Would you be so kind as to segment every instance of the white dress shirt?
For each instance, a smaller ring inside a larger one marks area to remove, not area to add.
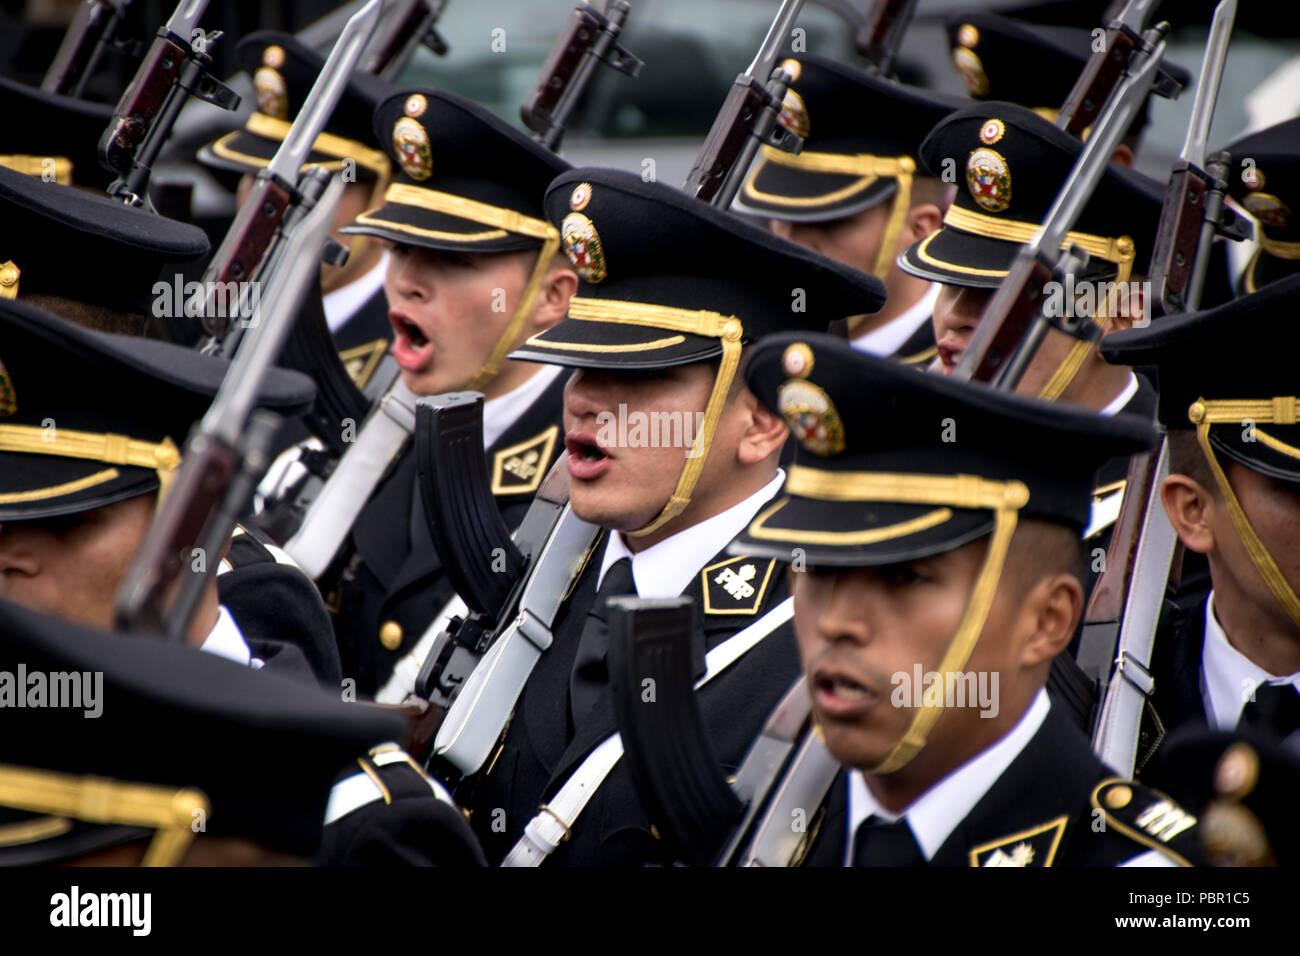
[[[484,402],[483,418],[484,449],[490,448],[503,433],[535,402],[561,372],[569,370],[553,365],[539,365],[537,371],[521,385],[507,393]]]
[[[681,531],[641,551],[632,554],[621,533],[610,533],[603,555],[597,587],[602,583],[606,572],[616,561],[624,557],[630,557],[638,597],[660,599],[679,596],[709,560],[746,528],[760,508],[774,497],[784,481],[784,470],[778,469],[775,477],[761,489],[730,508]]]
[[[1214,612],[1214,594],[1212,590],[1205,604],[1205,638],[1202,652],[1201,671],[1201,691],[1207,715],[1212,725],[1221,730],[1232,730],[1237,726],[1246,703],[1262,683],[1287,684],[1300,688],[1300,673],[1282,677],[1270,674],[1231,645]]]
[[[889,357],[900,349],[922,324],[932,320],[934,306],[940,291],[940,284],[932,283],[926,293],[914,304],[904,312],[881,327],[850,341],[854,349],[882,357]]]
[[[1103,408],[1099,410],[1098,414],[1104,417],[1110,417],[1119,413],[1138,391],[1139,385],[1136,375],[1130,371],[1127,382],[1121,392]]]
[[[322,302],[325,317],[331,332],[335,333],[377,292],[383,292],[389,253],[385,252],[376,266],[348,284],[323,295]]]

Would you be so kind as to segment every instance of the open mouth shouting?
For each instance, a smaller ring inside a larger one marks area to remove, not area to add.
[[[818,667],[810,676],[810,683],[813,693],[815,706],[822,716],[832,719],[847,719],[857,717],[871,709],[882,696],[843,670]]]
[[[407,371],[417,372],[426,368],[433,358],[433,345],[418,324],[409,315],[394,309],[389,314],[389,321],[395,333],[392,349],[392,353],[400,368]]]
[[[572,431],[566,434],[565,445],[569,455],[567,462],[571,477],[580,480],[591,480],[597,478],[607,470],[612,458],[599,444],[595,436],[590,433],[582,431]]]
[[[959,336],[951,334],[946,335],[935,344],[942,366],[943,375],[951,375],[956,365],[960,359],[968,343],[968,336]]]

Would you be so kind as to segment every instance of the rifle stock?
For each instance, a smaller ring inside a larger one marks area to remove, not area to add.
[[[361,58],[359,69],[393,83],[419,47],[423,45],[437,55],[442,56],[448,52],[447,44],[435,28],[447,4],[447,0],[401,0],[390,5]]]

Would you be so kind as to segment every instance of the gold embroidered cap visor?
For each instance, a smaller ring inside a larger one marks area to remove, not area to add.
[[[83,696],[82,706],[50,706],[56,682],[49,680],[44,706],[6,707],[4,752],[0,762],[0,808],[29,815],[26,834],[0,830],[0,866],[12,851],[31,859],[43,836],[51,841],[51,857],[61,851],[59,818],[96,826],[141,828],[152,833],[152,863],[176,863],[196,836],[196,810],[202,810],[203,834],[244,838],[271,849],[310,858],[319,846],[328,797],[336,774],[369,749],[397,738],[403,723],[393,716],[327,699],[314,688],[179,644],[91,630],[0,601],[0,672],[28,676],[17,691],[32,701],[31,674],[94,675],[94,702]]]
[[[887,159],[868,154],[849,154],[807,149],[799,154],[789,154],[764,146],[757,163],[744,181],[734,204],[737,211],[753,215],[797,222],[818,222],[844,218],[873,207],[897,194],[899,182],[888,173],[893,168]]]
[[[876,566],[916,559],[951,550],[998,530],[999,515],[1038,519],[1082,529],[1088,519],[1095,473],[1109,458],[1147,448],[1154,437],[1150,423],[1125,416],[1104,420],[1092,414],[915,371],[892,361],[860,353],[836,338],[785,334],[764,339],[752,352],[745,378],[757,398],[786,419],[799,441],[782,495],[759,512],[734,545],[734,551],[790,559],[796,547],[810,566]],[[843,448],[833,455],[816,453],[827,445],[799,425],[798,416],[806,415],[810,386],[825,394],[819,404],[842,422]],[[784,360],[786,349],[800,346],[811,349],[811,372],[793,379]]]
[[[179,464],[179,452],[194,422],[206,412],[228,368],[227,361],[167,342],[89,331],[21,302],[0,300],[0,441],[0,522],[48,519],[95,509],[165,487]],[[259,405],[286,414],[302,413],[315,396],[311,380],[299,373],[276,369],[259,394]]]
[[[97,154],[99,138],[112,121],[114,107],[60,94],[50,93],[0,76],[0,98],[5,108],[5,121],[0,127],[0,165],[27,171],[29,175],[39,177],[48,172],[61,173],[66,169],[68,175],[55,180],[104,191],[117,176],[100,165]]]

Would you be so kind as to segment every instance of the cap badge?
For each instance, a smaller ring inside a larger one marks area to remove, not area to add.
[[[810,128],[810,120],[806,106],[801,96],[792,89],[788,89],[784,97],[779,117],[780,123],[798,136],[805,139],[809,136]]]
[[[575,211],[580,211],[586,207],[592,198],[592,187],[590,183],[583,182],[575,186],[571,194],[569,202],[571,209]]]
[[[956,34],[956,40],[959,45],[969,48],[973,48],[978,45],[979,39],[979,30],[972,24],[967,23],[962,25],[958,30]]]
[[[966,84],[972,96],[979,97],[987,96],[989,89],[989,81],[981,60],[973,51],[965,46],[956,46],[952,52],[952,59],[955,68]]]
[[[802,65],[799,60],[792,58],[788,58],[779,63],[779,68],[785,71],[790,77],[792,83],[797,81],[801,75],[802,69]]]
[[[279,69],[285,63],[285,51],[280,45],[270,45],[263,50],[262,61],[263,65],[272,69]]]
[[[397,120],[393,128],[392,139],[394,151],[401,167],[407,175],[416,180],[424,180],[430,177],[432,170],[430,142],[425,128],[416,120],[406,115]]]
[[[1000,141],[1005,134],[1005,124],[999,119],[994,118],[988,120],[981,129],[979,135],[982,142],[988,145],[993,145]]]
[[[980,148],[970,152],[966,170],[966,178],[969,191],[978,205],[989,212],[1000,212],[1008,208],[1011,198],[1011,178],[1006,159],[994,149]]]
[[[1281,228],[1290,224],[1292,212],[1279,198],[1271,194],[1255,192],[1245,196],[1242,201],[1242,206],[1266,227]]]
[[[2,361],[0,361],[0,418],[9,417],[17,411],[16,393],[10,376]]]
[[[811,371],[814,363],[814,357],[811,349],[806,343],[794,343],[787,347],[782,357],[782,367],[787,376],[791,378],[806,378]]]
[[[281,74],[272,66],[266,65],[255,71],[253,79],[258,109],[261,113],[276,119],[288,119],[289,112],[287,87]],[[264,63],[271,59],[270,54],[272,50],[279,50],[279,47],[270,47],[264,55]],[[283,50],[278,60],[283,60]]]
[[[415,92],[404,101],[404,113],[413,118],[417,118],[423,115],[427,108],[427,101],[425,96]]]
[[[1257,166],[1251,165],[1243,168],[1241,173],[1242,183],[1249,190],[1258,190],[1263,188],[1265,184],[1265,176],[1262,170]]]
[[[578,212],[571,212],[561,222],[561,238],[564,251],[582,279],[591,284],[597,284],[607,277],[606,261],[601,241],[593,222],[583,214]]]
[[[802,379],[791,379],[781,386],[778,393],[778,408],[792,433],[804,448],[818,455],[835,456],[845,449],[844,426],[836,408],[827,393],[817,385]]]

